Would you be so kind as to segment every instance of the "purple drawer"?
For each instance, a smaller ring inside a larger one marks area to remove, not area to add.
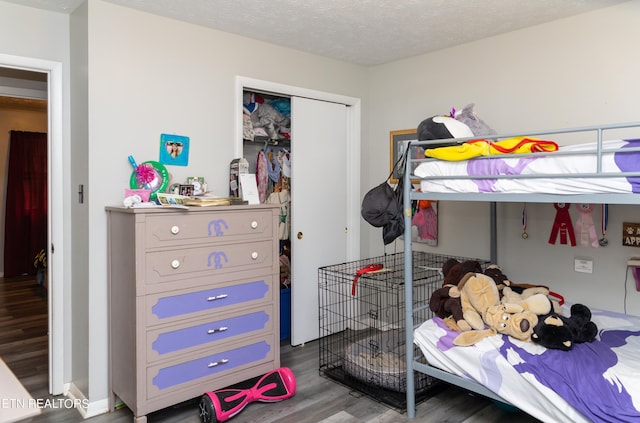
[[[265,329],[270,319],[268,314],[263,311],[243,315],[219,320],[160,334],[152,344],[152,349],[161,355],[200,345],[218,341],[235,336]]]
[[[265,280],[260,280],[241,284],[189,293],[159,298],[157,302],[151,309],[152,313],[160,319],[164,319],[181,315],[216,309],[246,302],[264,299],[269,291],[269,286]]]
[[[229,370],[266,359],[273,348],[265,341],[261,342],[196,359],[190,361],[167,367],[161,368],[152,380],[153,385],[161,390],[198,379],[229,371]]]

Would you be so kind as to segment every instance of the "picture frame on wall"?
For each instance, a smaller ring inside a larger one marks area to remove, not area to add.
[[[438,201],[421,200],[415,201],[412,205],[412,221],[411,234],[412,242],[416,242],[425,244],[435,247],[438,243]],[[403,148],[405,140],[417,140],[417,129],[406,129],[390,131],[390,172],[394,171],[390,179],[390,183],[397,183],[400,175],[399,170],[394,168],[395,164],[404,152]],[[412,153],[414,158],[420,158],[424,157],[424,148],[418,147],[414,147]],[[411,180],[412,184],[417,184],[419,180]]]
[[[393,172],[390,179],[390,183],[398,183],[399,170],[394,168],[395,164],[404,151],[403,150],[403,142],[409,140],[417,140],[417,129],[405,129],[403,130],[396,130],[390,131],[390,163],[389,172]],[[424,157],[424,149],[420,147],[416,147],[412,153],[417,156],[413,158]],[[415,183],[418,182],[414,180],[411,182]]]
[[[190,146],[189,137],[185,136],[169,134],[161,134],[160,138],[159,159],[160,163],[167,165],[186,166],[188,165],[189,155],[189,148]]]

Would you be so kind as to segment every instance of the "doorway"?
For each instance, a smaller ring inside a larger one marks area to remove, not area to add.
[[[318,267],[336,262],[325,263],[321,260],[333,260],[348,261],[359,257],[360,221],[359,217],[360,155],[360,103],[359,99],[242,77],[237,77],[236,157],[243,157],[243,93],[247,91],[258,91],[291,98],[292,131],[291,136],[292,172],[299,171],[291,176],[292,186],[291,194],[292,226],[291,270],[293,277],[291,283],[291,345],[299,345],[318,338],[319,329],[318,324],[317,277]],[[321,161],[327,168],[322,172],[315,172],[305,178],[301,177],[302,173],[315,168],[312,163],[321,163],[313,158],[319,155],[312,149],[326,147],[333,134],[323,134],[328,138],[304,146],[299,140],[296,145],[296,131],[306,138],[309,132],[299,130],[308,124],[301,121],[296,129],[295,121],[316,109],[319,105],[323,118],[314,115],[309,118],[309,122],[319,122],[328,114],[335,114],[340,122],[335,130],[341,132],[342,143],[338,146],[336,153],[341,164],[337,189],[341,191],[340,207],[331,210],[344,210],[339,217],[327,215],[328,223],[340,232],[331,239],[340,244],[338,249],[333,245],[320,245],[320,240],[314,241],[313,234],[322,226],[323,208],[331,207],[331,188],[335,186],[320,178],[319,174],[331,168],[330,159]],[[295,219],[296,215],[317,216],[315,221],[305,226],[302,219]],[[340,251],[340,257],[327,258],[327,252]],[[296,110],[306,110],[296,117]]]
[[[47,222],[48,232],[47,237],[49,241],[46,249],[47,259],[47,275],[48,331],[48,392],[54,395],[62,394],[64,390],[64,368],[68,364],[64,352],[64,315],[65,305],[63,291],[63,264],[65,245],[63,238],[63,211],[61,198],[63,198],[62,167],[62,63],[0,54],[0,71],[4,76],[0,85],[3,96],[14,97],[25,99],[42,97],[47,100],[46,112],[47,116],[48,152],[48,213]],[[41,90],[18,83],[21,78],[15,78],[15,74],[30,75],[45,81]],[[61,164],[53,167],[52,163]]]
[[[0,271],[3,277],[0,281],[0,295],[5,323],[0,338],[0,357],[32,395],[49,389],[49,367],[48,310],[46,273],[47,223],[47,151],[48,147],[47,74],[8,68],[0,68],[0,164],[0,184],[3,193],[0,197],[0,221],[4,233],[0,241]]]

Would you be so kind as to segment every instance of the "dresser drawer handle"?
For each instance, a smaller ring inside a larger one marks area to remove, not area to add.
[[[252,229],[256,229],[258,226],[258,222],[256,221],[252,221],[250,225]]]
[[[208,301],[213,301],[223,299],[228,297],[228,294],[220,294],[220,295],[208,297],[207,300]]]
[[[212,368],[222,364],[225,364],[229,362],[229,359],[221,359],[220,361],[214,362],[208,364],[208,368]]]
[[[255,260],[258,258],[258,252],[255,252],[255,251],[251,253],[251,257],[254,261]]]
[[[219,328],[211,329],[207,331],[207,334],[213,334],[226,331],[228,330],[228,327],[221,327]]]
[[[174,269],[176,269],[180,267],[180,261],[176,259],[171,262],[171,267]]]
[[[180,231],[180,230],[179,226],[175,225],[173,226],[172,226],[170,230],[172,234],[177,235]]]

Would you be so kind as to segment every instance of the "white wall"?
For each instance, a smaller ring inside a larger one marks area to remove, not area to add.
[[[637,45],[640,38],[640,1],[632,1],[618,6],[478,41],[461,46],[373,68],[371,73],[370,146],[363,148],[363,192],[387,176],[389,131],[416,127],[422,119],[474,102],[479,115],[500,132],[549,129],[605,123],[640,121],[640,50]],[[621,246],[622,221],[638,222],[638,206],[610,206],[608,237],[611,245],[599,249],[548,245],[548,240],[555,211],[552,205],[528,205],[529,237],[526,241],[521,238],[522,203],[499,206],[499,241],[498,258],[507,275],[517,282],[546,283],[572,301],[622,311],[624,298],[625,266],[628,257],[640,255],[640,250]],[[429,249],[439,253],[489,258],[488,204],[441,202],[439,210],[440,222],[439,247]],[[364,256],[368,244],[370,256],[380,254],[383,250],[379,231],[368,227],[362,232]],[[577,256],[588,256],[594,258],[594,274],[585,274],[573,272],[573,259]],[[632,290],[627,297],[627,311],[640,315],[640,294]],[[598,223],[600,209],[593,215]],[[574,208],[571,216],[578,218]],[[388,246],[388,252],[397,246]]]
[[[90,342],[89,363],[91,369],[89,390],[92,399],[107,398],[107,367],[91,363],[107,363],[107,235],[105,206],[120,204],[132,170],[126,156],[133,155],[138,163],[148,160],[158,160],[160,133],[170,133],[190,136],[189,167],[168,166],[175,181],[182,181],[189,176],[204,176],[214,193],[228,195],[228,169],[236,147],[236,105],[235,80],[237,75],[363,99],[367,93],[366,73],[364,68],[287,49],[209,29],[132,10],[97,0],[88,0],[88,78],[89,111],[88,124],[89,145],[87,165],[90,170],[88,183],[89,231],[89,280],[90,300],[88,321]]]
[[[93,304],[92,291],[89,284],[90,274],[89,267],[90,243],[88,195],[81,204],[78,197],[79,185],[83,186],[85,191],[90,191],[88,159],[89,142],[88,127],[88,5],[84,3],[73,12],[70,21],[70,35],[71,61],[70,66],[71,84],[70,88],[72,125],[71,147],[68,152],[70,159],[70,176],[73,199],[71,206],[72,222],[73,220],[71,250],[73,274],[71,296],[71,306],[73,315],[82,317],[75,318],[70,322],[73,334],[71,348],[74,359],[70,363],[73,376],[72,394],[79,390],[79,396],[95,400],[90,384],[92,373],[97,372],[101,375],[103,371],[100,366],[90,366],[92,354],[96,355],[91,336],[103,336],[90,329],[89,311]],[[94,400],[86,411],[90,416],[107,407],[106,403],[97,404]]]

